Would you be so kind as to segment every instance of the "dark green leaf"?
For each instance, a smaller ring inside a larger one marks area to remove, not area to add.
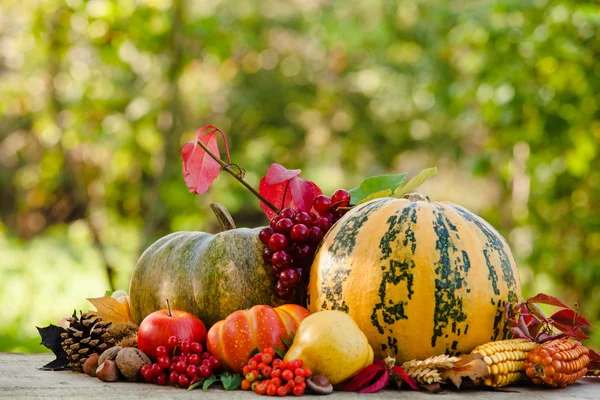
[[[284,337],[282,336],[280,337],[285,346],[289,349],[291,346],[293,342],[293,336],[291,340],[288,340]]]
[[[285,357],[286,351],[283,350],[275,346],[274,345],[274,349],[277,354],[278,355],[283,359]]]
[[[219,380],[218,376],[212,375],[210,377],[205,380],[202,387],[203,389],[203,391],[207,391],[210,386],[215,382]]]
[[[254,348],[251,353],[250,356],[251,357],[252,357],[257,354],[259,353],[259,349],[258,348]]]
[[[404,182],[407,175],[405,172],[401,174],[390,174],[370,177],[365,179],[360,185],[361,186],[349,190],[351,197],[351,203],[355,204],[372,194],[378,192],[388,189],[392,191],[392,192]]]
[[[240,374],[233,374],[228,376],[227,380],[226,380],[222,377],[221,379],[225,390],[227,391],[231,391],[236,390],[241,386],[242,378]]]

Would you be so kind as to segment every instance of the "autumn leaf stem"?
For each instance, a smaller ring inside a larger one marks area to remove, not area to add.
[[[231,175],[250,191],[250,192],[277,214],[281,211],[280,210],[259,193],[249,184],[245,181],[241,172],[239,171],[235,171],[231,168],[231,164],[227,164],[211,151],[202,141],[198,140],[197,143],[204,151],[220,165],[221,169],[227,172]]]

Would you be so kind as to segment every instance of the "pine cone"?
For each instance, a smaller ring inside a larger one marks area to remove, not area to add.
[[[402,368],[406,370],[409,376],[413,377],[418,383],[425,384],[439,383],[443,381],[440,371],[453,368],[455,363],[459,361],[459,358],[445,355],[440,355],[432,357],[423,360],[414,360],[403,363]]]
[[[108,330],[111,324],[102,320],[96,313],[92,312],[82,313],[81,310],[79,318],[75,310],[72,317],[68,318],[69,326],[66,333],[61,333],[61,344],[67,355],[68,362],[67,367],[79,372],[83,372],[83,365],[91,354],[100,354],[107,349],[115,345],[115,340]]]

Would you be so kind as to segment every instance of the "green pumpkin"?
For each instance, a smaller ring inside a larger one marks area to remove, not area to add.
[[[264,263],[262,256],[264,245],[258,240],[258,234],[262,228],[249,229],[245,228],[236,229],[228,212],[221,206],[212,203],[213,210],[225,230],[216,234],[200,232],[176,232],[159,239],[144,252],[137,264],[130,282],[130,303],[131,313],[135,321],[139,323],[148,315],[157,310],[165,308],[165,299],[169,300],[171,308],[189,312],[199,317],[208,327],[237,310],[250,308],[255,305],[267,305],[275,307],[285,303],[274,294],[274,282],[268,265]]]

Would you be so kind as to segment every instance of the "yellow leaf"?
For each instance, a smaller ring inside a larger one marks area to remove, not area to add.
[[[392,192],[390,189],[385,189],[371,194],[363,199],[359,202],[356,204],[358,205],[374,199],[377,198],[386,197],[391,196]]]
[[[129,303],[126,298],[123,304],[116,299],[106,295],[99,298],[90,298],[86,299],[96,307],[98,316],[100,317],[105,321],[114,323],[121,322],[133,321],[129,309]]]

